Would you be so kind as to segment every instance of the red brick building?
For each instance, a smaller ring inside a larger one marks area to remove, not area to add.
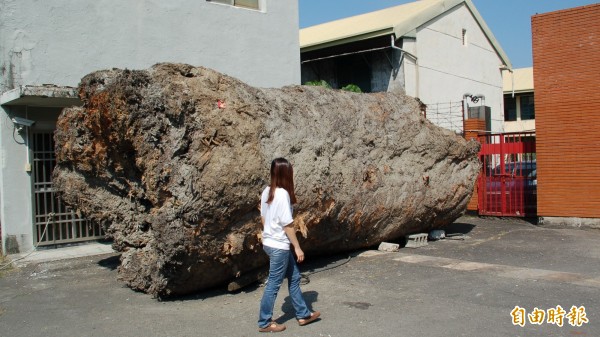
[[[540,222],[573,225],[587,225],[600,228],[600,3],[532,16],[532,32],[536,119],[538,215]]]

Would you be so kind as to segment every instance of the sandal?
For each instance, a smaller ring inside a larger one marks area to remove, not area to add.
[[[308,317],[302,319],[298,319],[298,322],[300,326],[303,326],[308,324],[316,320],[320,317],[320,312],[318,311],[314,311],[316,312],[310,313],[312,314]]]
[[[259,328],[259,332],[280,332],[285,330],[287,326],[278,324],[274,321],[272,321],[268,326],[263,328]]]

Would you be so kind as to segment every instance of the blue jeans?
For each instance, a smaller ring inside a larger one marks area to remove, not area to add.
[[[269,257],[270,261],[270,266],[268,280],[261,300],[258,327],[263,328],[269,326],[272,319],[274,305],[279,290],[284,278],[288,277],[288,286],[290,298],[296,313],[296,319],[308,318],[311,314],[302,295],[300,287],[301,276],[293,254],[290,250],[285,250],[264,246],[263,248]]]

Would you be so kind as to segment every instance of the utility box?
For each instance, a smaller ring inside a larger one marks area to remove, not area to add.
[[[484,120],[485,122],[485,130],[487,131],[491,131],[491,108],[488,106],[477,106],[473,107],[469,107],[468,110],[468,119],[475,119]]]

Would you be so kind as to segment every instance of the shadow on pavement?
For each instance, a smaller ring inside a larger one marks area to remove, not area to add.
[[[111,256],[107,258],[99,260],[98,265],[105,268],[113,271],[117,269],[120,264],[120,255],[114,255],[116,256]]]
[[[447,236],[449,235],[456,234],[467,234],[471,232],[476,226],[475,225],[461,222],[455,222],[450,224],[440,228],[440,229],[444,230]]]
[[[295,311],[289,295],[285,297],[284,302],[281,309],[284,313],[284,314],[275,320],[279,323],[284,323],[290,320],[296,320]],[[314,312],[313,305],[314,303],[318,302],[318,292],[314,291],[307,291],[302,293],[308,307],[311,312]],[[283,295],[281,292],[281,290],[279,295]]]

